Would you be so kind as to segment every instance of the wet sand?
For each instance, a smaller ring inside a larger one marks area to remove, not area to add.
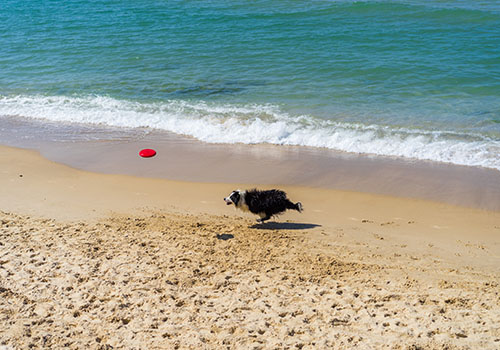
[[[474,209],[427,201],[354,192],[283,185],[291,198],[304,203],[305,213],[290,212],[267,224],[257,225],[254,217],[224,205],[222,198],[235,187],[245,188],[256,184],[212,183],[193,183],[119,175],[100,174],[78,170],[46,160],[35,152],[5,147],[0,147],[0,266],[0,346],[8,349],[43,348],[98,349],[329,349],[496,349],[500,344],[500,212]]]
[[[352,154],[317,148],[267,145],[209,144],[175,134],[148,129],[130,129],[64,124],[29,119],[0,117],[0,143],[13,146],[38,150],[47,158],[79,169],[110,174],[125,174],[146,177],[195,182],[239,183],[254,183],[268,185],[291,185],[344,190],[430,200],[489,210],[500,211],[500,171],[493,169],[478,168],[431,162]],[[158,152],[156,158],[146,161],[136,155],[141,148],[155,148]]]

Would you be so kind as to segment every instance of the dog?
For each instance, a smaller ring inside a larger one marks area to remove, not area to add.
[[[248,211],[261,217],[256,221],[262,223],[274,216],[278,215],[289,209],[296,210],[301,213],[303,209],[301,202],[294,203],[289,200],[285,192],[277,189],[267,190],[262,191],[255,189],[250,190],[234,190],[229,196],[224,198],[227,205],[235,204],[235,207],[243,211]]]

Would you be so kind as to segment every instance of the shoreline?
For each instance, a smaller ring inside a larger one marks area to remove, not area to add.
[[[5,145],[36,150],[49,159],[78,169],[109,174],[119,174],[193,182],[238,183],[251,183],[269,186],[278,185],[301,186],[378,194],[406,198],[421,199],[500,212],[500,171],[490,169],[431,162],[344,153],[324,149],[294,146],[222,144],[209,144],[190,138],[170,133],[146,129],[122,129],[71,125],[55,126],[50,123],[35,120],[6,118],[0,120],[0,142]],[[153,148],[159,152],[153,159],[142,159],[137,154],[141,148]],[[95,140],[84,140],[79,133],[92,138],[94,133],[99,139]]]

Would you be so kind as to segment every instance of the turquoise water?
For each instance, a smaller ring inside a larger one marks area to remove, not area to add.
[[[330,148],[334,150],[429,160],[500,169],[500,3],[496,1],[185,1],[26,1],[0,0],[0,115],[47,119],[52,121],[97,124],[124,127],[149,127],[192,136],[206,142],[237,143],[269,143]]]

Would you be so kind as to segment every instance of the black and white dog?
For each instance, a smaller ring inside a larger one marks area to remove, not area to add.
[[[292,209],[301,212],[303,208],[301,202],[294,203],[289,200],[284,191],[274,189],[262,191],[254,189],[250,190],[234,190],[229,196],[223,199],[227,205],[235,204],[235,207],[243,211],[248,211],[261,217],[257,221],[262,223],[275,215],[282,213],[288,209]]]

